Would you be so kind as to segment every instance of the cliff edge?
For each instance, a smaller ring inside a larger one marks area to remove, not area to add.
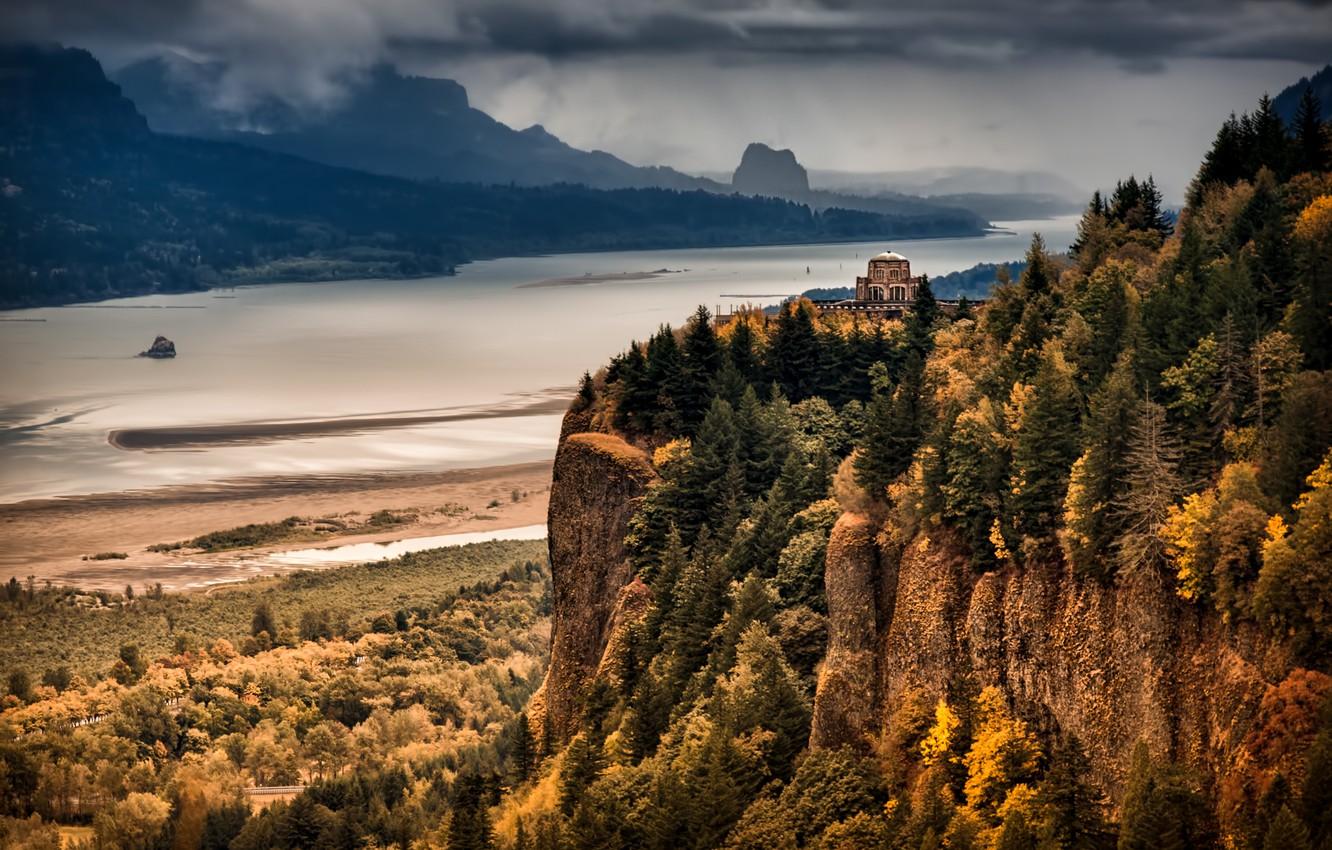
[[[959,548],[945,538],[919,536],[906,547],[895,565],[872,544],[875,531],[860,515],[844,514],[834,531],[825,562],[830,641],[816,696],[811,746],[825,748],[850,746],[865,750],[886,730],[893,710],[910,696],[943,697],[950,682],[969,674],[977,688],[993,684],[1005,691],[1022,714],[1043,727],[1077,736],[1091,761],[1094,779],[1118,804],[1135,744],[1143,740],[1154,754],[1179,761],[1220,783],[1255,758],[1246,740],[1257,725],[1264,701],[1294,669],[1283,651],[1242,630],[1225,629],[1217,617],[1177,599],[1164,584],[1126,583],[1110,586],[1075,579],[1065,565],[1040,563],[977,575],[969,570]]]
[[[657,476],[646,454],[615,435],[588,432],[564,433],[555,457],[548,515],[548,532],[554,603],[550,669],[529,711],[536,729],[555,743],[566,741],[577,731],[582,695],[596,674],[611,638],[613,626],[643,608],[643,593],[622,592],[633,579],[623,540],[638,500]]]

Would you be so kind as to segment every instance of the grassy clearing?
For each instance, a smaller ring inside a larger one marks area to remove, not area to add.
[[[280,543],[312,541],[351,531],[380,531],[408,523],[416,519],[417,513],[382,509],[363,519],[351,516],[310,518],[294,516],[275,522],[249,524],[209,533],[184,541],[154,544],[146,548],[151,552],[171,552],[187,549],[212,552],[249,548]]]
[[[77,605],[78,592],[70,589],[38,590],[30,600],[25,593],[13,601],[0,601],[0,644],[6,648],[0,661],[0,677],[22,668],[36,681],[46,672],[63,666],[84,677],[103,676],[117,659],[121,644],[137,644],[147,659],[173,651],[179,635],[197,644],[223,638],[236,642],[248,636],[256,607],[265,602],[275,617],[280,635],[295,634],[306,611],[354,622],[379,613],[433,603],[458,587],[493,578],[516,561],[544,561],[546,544],[540,541],[495,541],[414,553],[390,561],[255,580],[202,593],[167,594],[159,599],[138,598],[124,608],[89,608]]]

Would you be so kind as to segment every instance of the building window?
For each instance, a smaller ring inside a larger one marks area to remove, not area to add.
[[[905,300],[905,291],[903,287],[899,286],[895,286],[890,289],[892,293],[891,298],[895,301],[901,301]]]
[[[881,267],[874,270],[874,279],[880,281],[884,280],[884,271]]]
[[[871,286],[869,290],[869,300],[876,301],[884,301],[884,288],[881,286]]]

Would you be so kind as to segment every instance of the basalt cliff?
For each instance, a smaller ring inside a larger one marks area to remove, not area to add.
[[[907,699],[942,697],[951,683],[966,675],[978,687],[998,685],[1033,728],[1077,736],[1090,759],[1093,780],[1116,805],[1121,801],[1133,749],[1141,740],[1157,755],[1185,764],[1218,785],[1223,808],[1255,790],[1235,785],[1237,775],[1259,763],[1275,769],[1282,755],[1256,737],[1265,717],[1281,710],[1283,683],[1322,674],[1299,669],[1284,649],[1249,629],[1225,626],[1216,615],[1179,600],[1165,585],[1148,583],[1108,585],[1075,579],[1059,557],[978,575],[945,532],[895,542],[895,530],[856,512],[844,512],[834,527],[826,554],[827,649],[819,671],[809,746],[813,749],[849,747],[869,753]],[[632,573],[623,539],[637,502],[657,478],[646,454],[613,434],[581,432],[591,423],[573,412],[567,416],[554,470],[549,521],[550,556],[554,586],[554,631],[550,672],[531,709],[536,726],[562,742],[576,731],[583,699],[598,676],[605,676],[625,626],[651,605],[653,589]]]

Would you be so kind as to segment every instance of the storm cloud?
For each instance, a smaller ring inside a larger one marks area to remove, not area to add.
[[[795,145],[803,161],[820,168],[875,169],[952,163],[1029,166],[1049,161],[1056,139],[1067,156],[1055,165],[1091,185],[1133,162],[1126,140],[1146,152],[1178,140],[1180,150],[1166,150],[1165,182],[1181,187],[1216,121],[1265,89],[1277,89],[1332,59],[1332,3],[1292,0],[1068,0],[1044,4],[1025,0],[910,0],[892,3],[859,0],[197,0],[9,0],[0,11],[0,27],[12,37],[86,46],[112,66],[166,50],[226,65],[211,97],[238,111],[264,97],[277,97],[299,108],[330,108],[375,63],[388,61],[415,72],[454,76],[469,86],[478,105],[510,123],[541,122],[579,146],[601,147],[636,161],[668,163],[697,170],[731,165],[746,138]],[[867,116],[862,126],[834,129],[870,102],[892,111]],[[921,128],[901,139],[901,111],[910,109]],[[1080,122],[1082,136],[1050,124],[1033,122]],[[1129,91],[1139,103],[1119,104]]]

